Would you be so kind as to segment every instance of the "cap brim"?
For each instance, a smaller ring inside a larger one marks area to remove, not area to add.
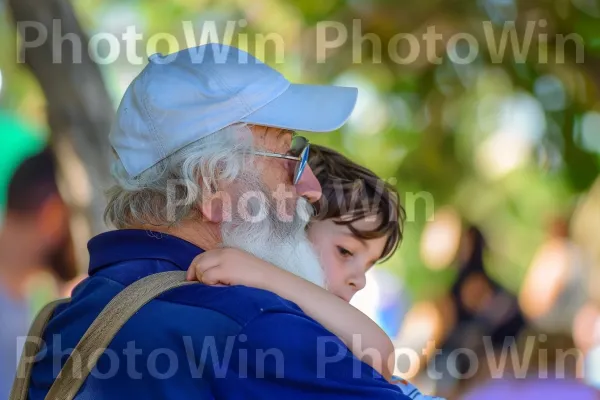
[[[355,106],[358,92],[356,88],[349,87],[291,84],[288,89],[279,96],[261,108],[242,119],[244,123],[295,130],[314,132],[328,132],[340,128],[349,118]]]

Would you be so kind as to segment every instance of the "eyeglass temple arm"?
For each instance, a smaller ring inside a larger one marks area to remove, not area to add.
[[[253,154],[262,156],[280,158],[297,161],[301,161],[301,157],[294,156],[276,153],[265,152],[259,151],[254,151]]]

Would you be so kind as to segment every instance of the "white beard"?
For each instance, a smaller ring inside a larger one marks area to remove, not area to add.
[[[324,288],[324,273],[318,258],[307,237],[305,228],[313,211],[312,206],[303,198],[299,198],[296,207],[296,211],[292,222],[284,222],[277,217],[277,207],[274,201],[268,201],[267,208],[267,216],[260,221],[256,222],[247,221],[239,216],[232,217],[232,221],[224,222],[221,227],[223,246],[241,249],[282,269],[292,273]],[[249,204],[250,211],[258,211],[260,206],[255,202]],[[270,198],[261,186],[262,191],[266,198]],[[251,215],[258,215],[258,212],[251,212]]]

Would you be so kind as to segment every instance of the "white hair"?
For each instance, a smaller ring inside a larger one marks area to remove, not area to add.
[[[245,125],[240,124],[228,127],[184,147],[136,177],[129,177],[121,161],[116,159],[112,171],[117,183],[108,191],[109,199],[105,214],[105,220],[120,229],[138,224],[169,225],[198,215],[197,206],[201,201],[204,190],[209,190],[213,193],[223,185],[236,180],[238,191],[254,190],[263,193],[267,212],[265,217],[259,221],[249,220],[235,212],[230,221],[224,221],[221,226],[223,246],[239,248],[279,267],[318,285],[324,286],[324,275],[317,256],[310,245],[305,230],[313,211],[312,206],[303,198],[298,199],[296,211],[292,221],[282,221],[278,216],[278,209],[261,177],[261,172],[252,167],[255,159],[251,156],[253,148],[253,138],[251,130]],[[249,201],[250,212],[253,216],[262,205]],[[185,200],[177,203],[176,210],[172,202],[172,198]]]
[[[187,145],[136,177],[129,177],[120,159],[116,159],[112,166],[112,174],[117,183],[108,190],[108,203],[104,215],[105,222],[121,229],[137,224],[167,225],[176,223],[194,215],[203,189],[215,190],[219,186],[219,182],[230,182],[239,177],[252,159],[249,155],[253,145],[252,131],[244,124],[237,124],[225,128],[206,137]],[[170,209],[169,198],[174,195],[178,198],[193,196],[195,201],[188,201],[179,205],[176,210]],[[174,188],[179,193],[173,193]]]
[[[280,268],[325,288],[325,276],[319,259],[306,234],[306,228],[310,219],[314,214],[314,208],[304,197],[298,197],[295,212],[291,220],[283,220],[279,214],[276,202],[268,196],[268,188],[261,181],[258,173],[250,172],[244,175],[242,186],[261,192],[265,195],[260,201],[248,202],[249,213],[253,215],[259,215],[261,209],[266,209],[263,217],[251,221],[238,214],[233,215],[232,220],[222,222],[221,229],[223,246],[241,249]]]

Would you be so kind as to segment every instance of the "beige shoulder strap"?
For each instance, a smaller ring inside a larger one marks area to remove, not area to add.
[[[27,339],[24,344],[13,385],[10,393],[9,400],[27,400],[31,371],[34,363],[32,362],[39,351],[41,346],[43,333],[47,325],[57,306],[69,301],[69,299],[60,299],[47,304],[38,314],[34,320],[29,330]]]
[[[148,302],[164,292],[177,287],[198,282],[191,282],[186,280],[186,273],[182,271],[170,271],[151,275],[137,281],[126,288],[113,298],[89,327],[73,351],[47,394],[46,399],[58,400],[69,400],[73,399],[98,360],[119,330],[132,315]],[[79,357],[72,357],[76,353]]]
[[[185,271],[169,271],[148,276],[135,282],[116,295],[105,307],[84,334],[66,362],[45,398],[55,400],[69,400],[73,399],[100,357],[113,338],[126,321],[144,305],[164,292],[177,287],[198,282],[191,282],[186,280]],[[23,366],[25,373],[20,380],[16,381],[12,390],[10,400],[26,400],[32,363]],[[57,302],[48,305],[40,313],[30,331],[30,335],[40,337],[57,304]],[[23,355],[35,356],[39,349],[39,341],[36,348],[32,346],[25,348]],[[18,371],[21,371],[22,356]]]

